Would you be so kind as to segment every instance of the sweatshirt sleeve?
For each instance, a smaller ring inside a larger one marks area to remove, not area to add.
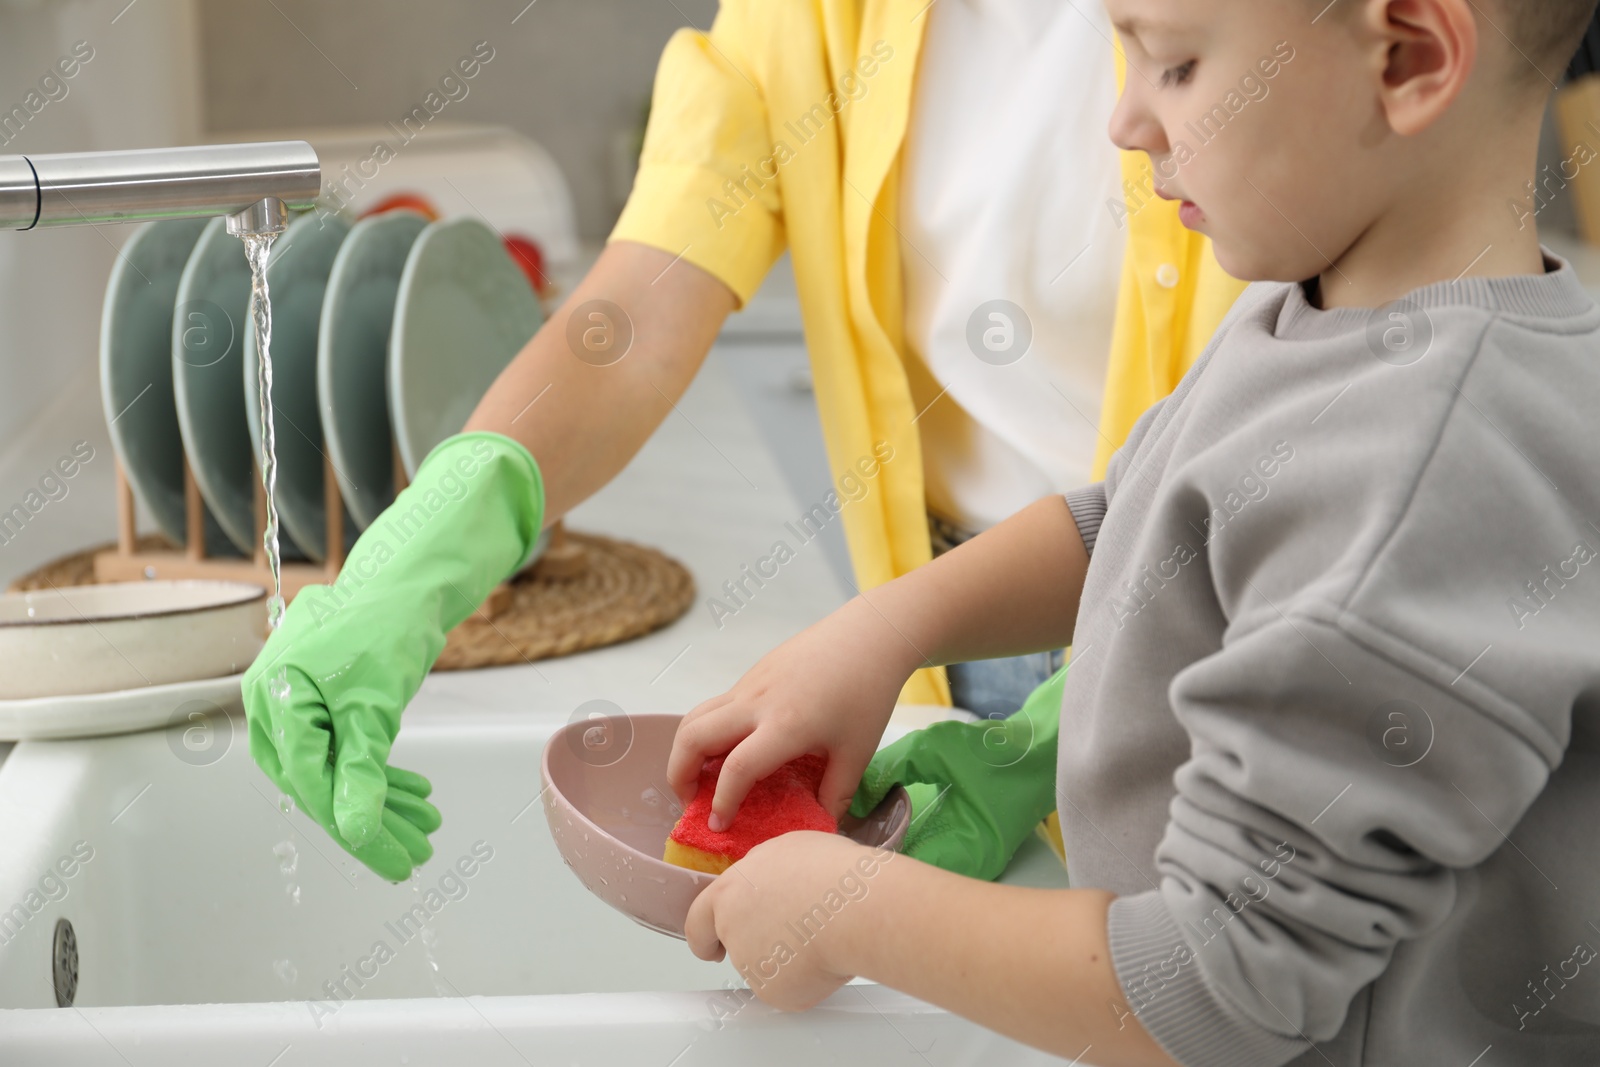
[[[1087,553],[1091,558],[1100,528],[1116,488],[1130,471],[1130,466],[1141,444],[1168,398],[1162,398],[1147,408],[1134,425],[1124,445],[1113,454],[1108,464],[1105,479],[1070,491],[1064,495]]]
[[[1072,515],[1087,555],[1092,557],[1095,543],[1107,506],[1104,481],[1082,486],[1063,495]]]
[[[1515,425],[1514,393],[1503,412],[1491,408],[1492,387],[1477,387],[1478,407],[1458,402],[1437,432],[1441,444],[1413,467],[1397,462],[1390,486],[1400,485],[1392,510],[1369,461],[1348,449],[1317,451],[1320,478],[1256,540],[1229,531],[1214,541],[1208,569],[1231,616],[1218,649],[1178,671],[1167,690],[1172,711],[1190,738],[1190,755],[1174,774],[1175,795],[1155,857],[1157,887],[1115,900],[1107,924],[1114,966],[1134,1014],[1174,1059],[1188,1067],[1276,1067],[1339,1032],[1355,995],[1384,972],[1399,943],[1438,929],[1457,905],[1458,878],[1504,846],[1563,758],[1575,708],[1593,682],[1593,635],[1600,632],[1600,597],[1593,588],[1564,590],[1563,619],[1538,632],[1512,617],[1499,590],[1543,559],[1571,554],[1590,537],[1548,481],[1528,473],[1523,456],[1535,452]],[[1327,536],[1329,514],[1354,508],[1387,515],[1382,536],[1352,564],[1348,540]]]
[[[752,56],[765,21],[760,9],[744,0],[724,0],[709,32],[684,28],[672,35],[661,56],[653,88],[651,114],[632,193],[609,239],[639,242],[676,255],[716,276],[733,290],[741,306],[751,298],[785,245],[779,178],[753,184],[748,170],[774,155],[766,102],[759,87],[764,76]],[[741,206],[735,211],[726,207],[729,188],[738,188]]]
[[[1354,995],[1383,972],[1398,941],[1427,933],[1444,920],[1455,902],[1457,871],[1476,866],[1498,847],[1543,787],[1551,768],[1549,747],[1369,648],[1344,631],[1335,612],[1296,611],[1235,640],[1174,679],[1172,709],[1193,738],[1193,757],[1176,772],[1177,795],[1156,857],[1160,888],[1114,901],[1108,923],[1113,962],[1132,1009],[1155,1038],[1185,1067],[1274,1067],[1337,1032]]]

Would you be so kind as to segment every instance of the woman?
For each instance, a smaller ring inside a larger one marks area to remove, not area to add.
[[[385,766],[401,711],[442,646],[443,634],[527,556],[526,530],[554,521],[610,480],[645,442],[695,375],[727,315],[750,297],[786,246],[792,256],[827,449],[836,478],[869,463],[872,490],[840,511],[859,588],[868,591],[1041,497],[1096,478],[1140,412],[1176,385],[1242,287],[1218,269],[1203,238],[1183,229],[1140,153],[1118,157],[1105,132],[1124,70],[1102,10],[1053,0],[725,0],[710,31],[680,30],[663,51],[636,187],[596,266],[504,372],[465,427],[479,451],[500,450],[471,484],[481,506],[449,509],[362,591],[372,608],[352,603],[331,614],[303,592],[245,683],[254,754],[268,774],[363,862],[402,877],[429,853],[424,837],[437,822],[423,783]],[[993,716],[1011,713],[1061,663],[1059,655],[918,671],[900,696],[906,703],[955,704]],[[527,450],[503,455],[501,434]]]
[[[1181,229],[1174,206],[1157,201],[1141,159],[1119,159],[1106,134],[1121,67],[1102,9],[1050,0],[847,0],[810,4],[726,1],[709,33],[681,30],[664,50],[635,190],[599,263],[564,308],[508,369],[468,425],[517,436],[541,462],[552,518],[596,490],[632,456],[669,409],[665,398],[637,384],[648,374],[674,398],[687,386],[727,313],[749,298],[786,245],[792,256],[831,466],[843,472],[885,440],[894,451],[871,496],[842,510],[858,585],[867,590],[930,559],[929,511],[946,537],[969,536],[1051,491],[1080,484],[1099,471],[1141,410],[1175,385],[1241,287],[1217,270],[1201,240]],[[598,297],[618,305],[632,319],[633,351],[605,375],[591,374],[567,352],[565,313]],[[950,703],[941,671],[927,670],[903,694],[907,702]],[[531,397],[553,382],[571,407],[512,422]],[[1004,307],[980,312],[978,356],[964,337],[974,313],[996,299],[1018,306],[1026,320],[1006,323]],[[1095,432],[1115,318],[1116,335],[1104,418]],[[1050,672],[1010,694],[1009,713]],[[1011,349],[984,351],[982,333],[1002,343],[1011,329]],[[998,413],[1021,406],[1027,413],[1022,427]]]

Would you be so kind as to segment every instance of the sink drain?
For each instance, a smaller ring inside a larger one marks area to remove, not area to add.
[[[71,923],[65,917],[57,920],[54,930],[52,961],[54,991],[58,1007],[69,1007],[73,1005],[77,989],[79,961],[75,934]]]

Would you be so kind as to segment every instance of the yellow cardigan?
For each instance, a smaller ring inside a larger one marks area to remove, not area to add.
[[[903,290],[898,232],[898,175],[928,0],[724,0],[710,31],[679,30],[663,51],[655,82],[651,115],[634,190],[610,238],[641,242],[680,256],[724,281],[742,301],[749,299],[786,245],[791,252],[827,453],[836,478],[893,451],[869,481],[870,492],[842,507],[843,526],[860,589],[871,589],[931,559],[916,416],[904,364]],[[1149,162],[1143,153],[1123,153],[1125,202],[1103,208],[1121,215],[1128,236],[1095,469],[1097,478],[1143,409],[1174,389],[1243,287],[1219,269],[1204,238],[1181,227],[1175,205],[1153,197]],[[948,680],[939,668],[917,672],[901,695],[905,703],[950,704]]]

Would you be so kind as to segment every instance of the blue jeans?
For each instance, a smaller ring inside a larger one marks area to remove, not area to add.
[[[1030,694],[1057,672],[1065,661],[1064,649],[1021,656],[946,665],[954,704],[989,719],[1004,719],[1018,711]]]
[[[1012,657],[951,664],[946,667],[954,704],[989,719],[1004,719],[1018,711],[1031,693],[1051,677],[1065,663],[1065,648],[1052,651]],[[935,557],[976,535],[930,515],[929,524]]]

